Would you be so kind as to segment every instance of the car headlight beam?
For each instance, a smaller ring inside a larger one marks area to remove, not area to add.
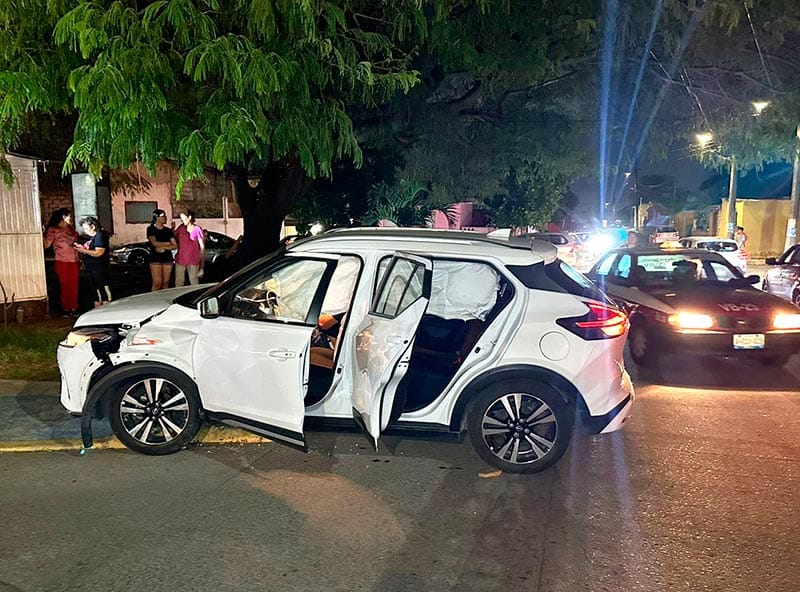
[[[773,320],[773,328],[781,330],[800,330],[800,314],[777,314]]]
[[[712,316],[706,314],[682,312],[669,315],[667,320],[670,325],[679,329],[694,330],[699,330],[710,329],[714,324],[714,320]]]

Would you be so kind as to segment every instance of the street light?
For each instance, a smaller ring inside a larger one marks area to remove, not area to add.
[[[703,132],[695,134],[695,136],[701,150],[705,150],[708,145],[713,141],[714,137],[711,132]]]
[[[737,182],[736,163],[736,158],[732,155],[728,157],[718,154],[719,157],[729,162],[729,194],[728,213],[727,217],[728,221],[727,234],[728,238],[734,238],[737,220],[736,207]],[[707,149],[714,139],[712,132],[700,132],[695,136],[702,152]],[[768,105],[768,102],[762,109]]]
[[[751,103],[755,111],[754,116],[759,116],[765,108],[766,109],[770,104],[770,101],[755,101]]]

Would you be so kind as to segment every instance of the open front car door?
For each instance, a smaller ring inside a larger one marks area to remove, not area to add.
[[[392,258],[381,280],[369,313],[365,318],[356,337],[356,368],[352,402],[354,418],[358,421],[377,445],[380,434],[388,425],[397,386],[407,371],[415,333],[429,302],[433,267],[431,260],[399,252]]]
[[[311,256],[296,256],[288,253],[284,258],[243,278],[220,297],[220,314],[214,318],[203,318],[194,349],[194,362],[199,390],[209,418],[297,446],[305,448],[303,429],[305,411],[304,402],[308,372],[308,355],[312,333],[317,323],[324,296],[339,258],[318,253]]]

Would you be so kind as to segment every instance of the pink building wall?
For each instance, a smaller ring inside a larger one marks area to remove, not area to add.
[[[111,246],[145,241],[148,222],[138,223],[126,223],[125,203],[130,201],[149,202],[156,202],[156,207],[164,210],[175,225],[180,224],[179,214],[186,209],[198,211],[197,221],[201,227],[228,235],[235,238],[242,234],[243,224],[240,212],[233,199],[233,190],[231,184],[217,175],[206,184],[196,181],[185,184],[180,202],[175,199],[175,188],[177,181],[177,173],[175,168],[165,163],[158,166],[155,177],[150,177],[144,166],[137,163],[133,165],[129,171],[132,179],[142,179],[142,185],[138,187],[128,187],[113,191],[111,197],[114,226],[114,234],[111,238]],[[211,209],[220,212],[219,217],[201,217],[200,212]],[[224,197],[228,198],[228,218],[224,219],[222,201]]]
[[[437,210],[433,212],[433,228],[437,229],[466,230],[485,233],[489,232],[495,229],[494,227],[480,226],[473,226],[473,220],[474,204],[471,202],[460,202],[452,205],[450,209],[452,222],[444,212]]]

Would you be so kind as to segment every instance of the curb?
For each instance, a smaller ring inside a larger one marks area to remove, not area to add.
[[[253,444],[270,443],[270,440],[240,429],[230,428],[223,426],[203,426],[192,441],[192,445],[198,445]],[[40,440],[0,442],[0,453],[33,452],[82,451],[83,447],[81,440],[77,439]],[[91,450],[126,450],[125,446],[114,436],[95,439]]]

